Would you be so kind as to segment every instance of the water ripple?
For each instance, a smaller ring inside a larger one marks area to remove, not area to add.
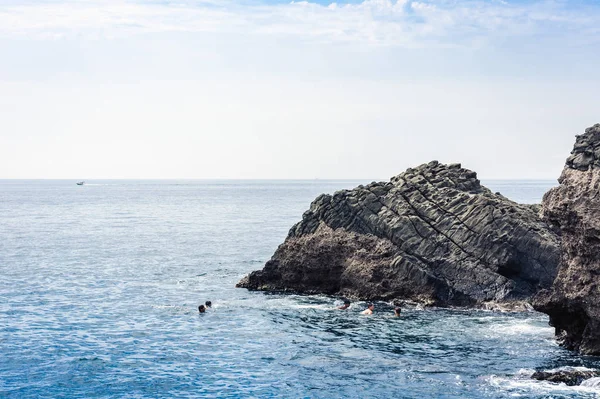
[[[360,182],[98,182],[98,186],[77,187],[71,182],[0,182],[0,274],[0,396],[8,398],[68,397],[73,398],[416,398],[594,398],[599,394],[597,383],[587,387],[568,387],[532,380],[522,371],[570,366],[600,367],[597,359],[578,357],[556,346],[546,316],[536,313],[513,314],[406,307],[401,318],[393,318],[391,305],[377,302],[375,316],[359,315],[366,303],[354,303],[346,312],[335,309],[337,298],[253,293],[233,287],[246,272],[261,267],[317,194],[352,187]],[[501,182],[502,192],[516,192],[527,202],[536,202],[551,182],[527,183],[519,192],[519,182]],[[215,305],[204,314],[198,314],[196,307],[208,299]]]

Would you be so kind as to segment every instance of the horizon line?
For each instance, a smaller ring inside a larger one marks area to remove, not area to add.
[[[212,177],[210,178],[95,178],[89,179],[63,178],[0,178],[0,181],[64,181],[71,180],[76,182],[85,181],[83,182],[92,181],[110,180],[125,181],[162,181],[185,180],[208,181],[356,181],[361,180],[368,181],[387,181],[391,178],[384,179],[370,178],[226,178]],[[503,177],[483,178],[478,176],[477,179],[482,180],[493,180],[544,181],[558,180],[558,178],[547,178],[537,177],[517,178]]]

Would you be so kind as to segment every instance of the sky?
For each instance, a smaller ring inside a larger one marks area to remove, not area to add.
[[[460,162],[483,179],[557,179],[577,135],[600,120],[600,2],[593,0],[355,0],[347,2],[314,1],[146,0],[0,0],[0,179],[150,179],[387,179],[409,168],[435,159],[445,163]]]

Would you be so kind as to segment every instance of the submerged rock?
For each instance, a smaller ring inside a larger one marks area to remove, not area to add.
[[[564,369],[545,371],[538,371],[534,372],[531,378],[556,383],[563,383],[569,386],[573,386],[580,385],[587,380],[600,376],[600,371],[585,369],[583,370],[575,368],[566,368]]]
[[[433,305],[474,305],[486,302],[508,302],[528,299],[541,288],[550,286],[555,277],[559,257],[557,236],[539,217],[535,206],[518,204],[482,186],[475,172],[462,168],[460,164],[445,165],[434,161],[406,171],[384,183],[376,183],[317,197],[299,223],[292,227],[287,238],[262,270],[253,272],[240,281],[237,286],[257,290],[334,294],[361,299],[409,299]]]
[[[576,350],[584,354],[600,354],[600,156],[600,123],[587,129],[583,135],[577,136],[575,146],[567,161],[559,180],[560,185],[546,193],[543,200],[542,209],[544,219],[560,229],[562,254],[558,275],[551,289],[540,293],[534,300],[534,308],[550,315],[550,321],[565,347]]]

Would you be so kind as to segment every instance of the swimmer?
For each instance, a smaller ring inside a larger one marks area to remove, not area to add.
[[[345,299],[343,305],[338,307],[337,308],[337,309],[344,310],[349,308],[351,302],[349,301],[351,300]]]
[[[206,301],[205,304],[205,306],[207,309],[212,307],[212,302],[210,301]]]
[[[396,317],[400,317],[401,315],[401,308],[399,307],[395,307],[394,310],[394,316]]]
[[[205,313],[206,309],[204,305],[199,305],[199,308],[198,306],[199,313]]]
[[[365,315],[369,315],[373,314],[374,306],[374,304],[370,303],[367,308],[363,311],[360,313]]]

